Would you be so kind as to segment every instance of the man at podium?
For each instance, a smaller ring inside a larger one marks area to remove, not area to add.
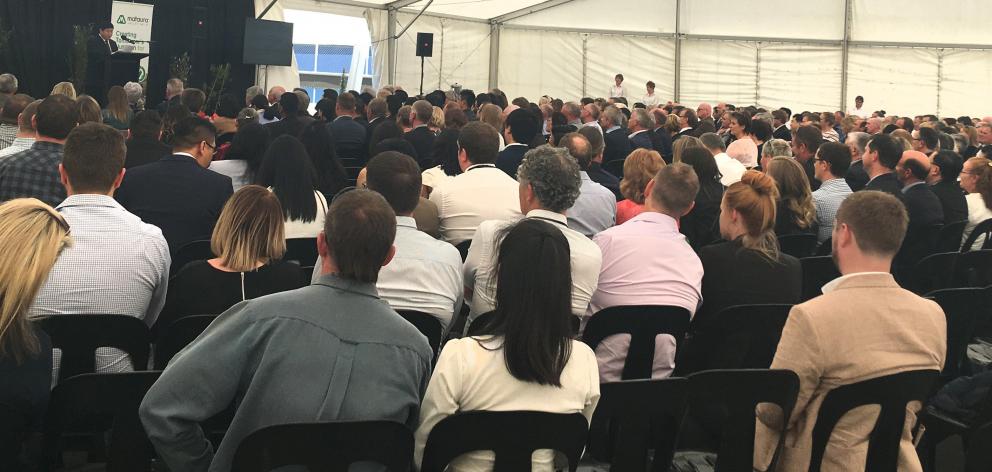
[[[117,52],[119,48],[116,42],[111,39],[114,31],[114,25],[110,22],[105,22],[98,25],[98,33],[90,38],[87,43],[87,53],[86,92],[95,98],[103,105],[106,101],[106,91],[108,87],[109,65],[111,55]]]

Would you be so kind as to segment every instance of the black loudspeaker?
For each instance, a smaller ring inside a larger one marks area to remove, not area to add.
[[[417,44],[416,55],[419,57],[432,57],[433,43],[433,33],[417,33]]]

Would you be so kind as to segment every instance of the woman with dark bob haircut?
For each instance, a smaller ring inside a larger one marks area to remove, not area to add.
[[[599,376],[595,355],[589,347],[572,337],[570,248],[565,236],[551,224],[534,218],[527,218],[503,231],[496,264],[496,300],[490,335],[462,338],[448,342],[441,353],[421,407],[420,424],[416,433],[416,462],[421,464],[427,439],[433,427],[443,419],[458,412],[488,410],[494,411],[527,410],[557,413],[582,413],[589,421],[599,399]],[[478,451],[461,456],[452,462],[450,470],[492,470],[495,455],[489,451]],[[533,470],[552,470],[554,459],[551,450],[537,450],[533,457]]]

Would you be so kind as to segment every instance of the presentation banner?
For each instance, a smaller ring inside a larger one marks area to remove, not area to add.
[[[152,33],[153,5],[120,1],[113,1],[111,20],[114,26],[114,39],[122,52],[150,54],[150,44]],[[147,74],[149,58],[145,58],[140,62],[141,67],[139,80],[143,81]]]

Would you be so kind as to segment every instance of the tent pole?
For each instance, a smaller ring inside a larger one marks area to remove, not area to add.
[[[396,33],[396,10],[390,8],[387,12],[387,70],[387,80],[389,85],[395,85],[395,72],[397,48]]]
[[[491,29],[490,40],[489,76],[488,84],[490,89],[498,88],[499,61],[500,47],[500,41],[501,25],[494,21],[489,24]]]
[[[588,35],[583,35],[582,40],[582,97],[587,96],[587,83],[588,61]]]
[[[674,85],[674,100],[676,103],[680,102],[681,65],[681,48],[682,44],[681,25],[681,8],[682,0],[676,0],[676,8],[675,43]]]
[[[848,94],[848,69],[851,29],[852,0],[845,0],[844,27],[844,31],[842,43],[842,56],[841,85],[840,110],[844,111],[848,102],[847,98]]]

